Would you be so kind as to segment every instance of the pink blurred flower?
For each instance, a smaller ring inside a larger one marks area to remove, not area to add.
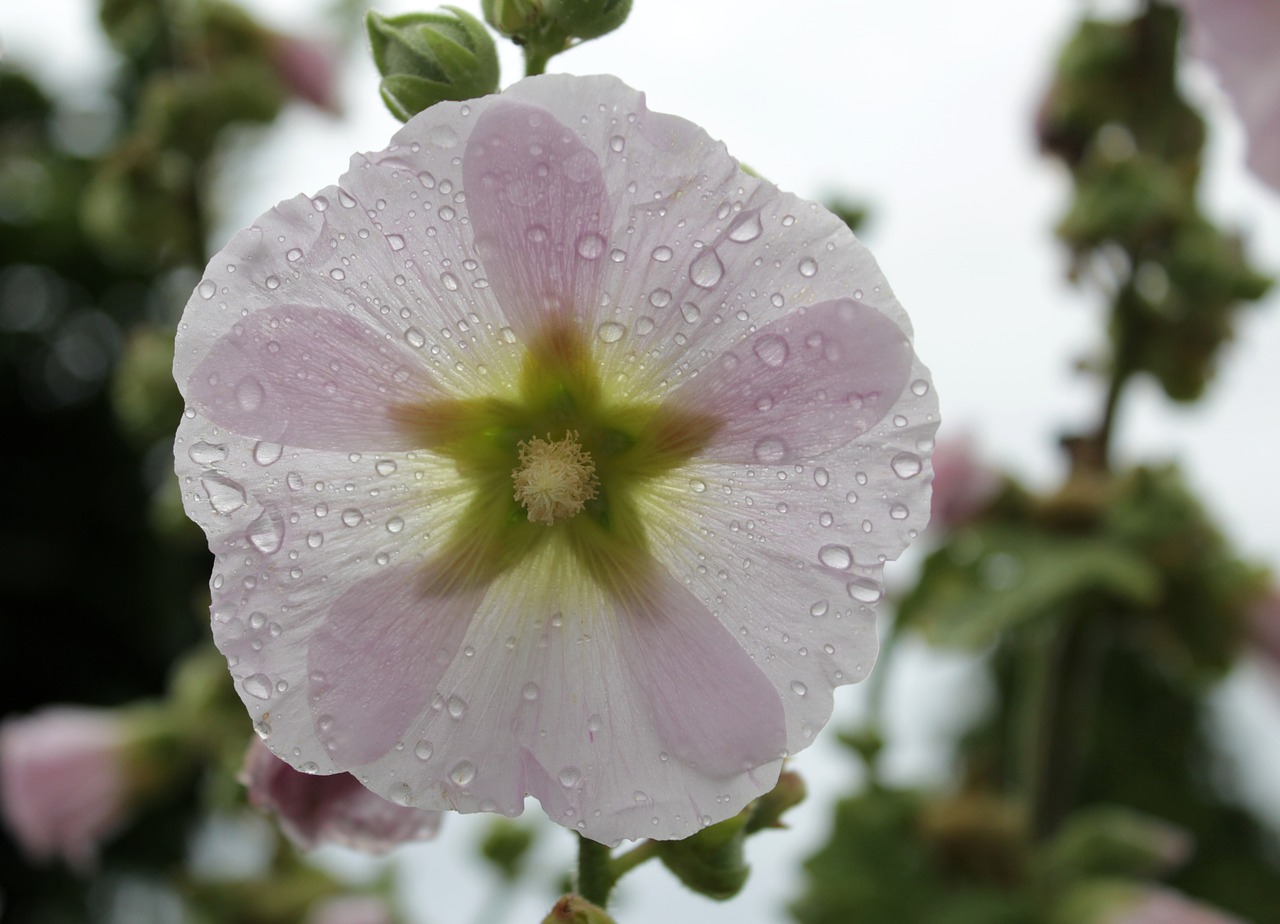
[[[268,53],[275,70],[284,86],[296,97],[328,112],[336,114],[342,111],[338,96],[338,50],[331,45],[317,40],[304,39],[281,33],[271,33],[267,39]]]
[[[126,766],[126,750],[132,739],[127,721],[117,711],[69,707],[50,707],[31,715],[6,719],[0,726],[0,808],[7,826],[25,852],[37,861],[59,856],[74,867],[83,868],[92,863],[102,842],[120,828],[129,814],[130,782]]]
[[[1280,189],[1280,3],[1275,0],[1181,0],[1190,24],[1189,36],[1192,50],[1215,70],[1244,125],[1248,141],[1247,163],[1255,174],[1273,187]]]
[[[1213,908],[1193,901],[1182,894],[1173,890],[1160,887],[1133,888],[1131,896],[1098,919],[1098,924],[1245,924],[1240,919]]]
[[[439,813],[394,804],[373,793],[347,772],[324,776],[303,773],[276,757],[260,741],[254,740],[247,753],[241,779],[248,789],[249,800],[255,807],[275,814],[284,832],[302,849],[312,849],[324,844],[336,844],[375,854],[383,853],[403,843],[433,838],[438,831],[441,818]]]
[[[325,901],[311,911],[306,920],[306,924],[395,924],[395,916],[384,900],[373,896],[348,896]]]
[[[963,437],[953,441],[940,443],[935,449],[932,459],[934,474],[931,508],[931,525],[945,529],[953,529],[970,521],[993,499],[1000,486],[1000,477],[977,458],[970,439]]]
[[[876,657],[874,604],[883,596],[882,569],[926,523],[936,398],[910,343],[910,323],[870,255],[835,216],[748,174],[696,125],[646,109],[643,97],[612,78],[551,76],[523,80],[499,96],[435,106],[409,121],[384,152],[356,156],[339,186],[279,204],[211,261],[180,322],[174,371],[188,405],[175,448],[185,505],[215,551],[212,627],[245,703],[272,751],[304,770],[352,772],[383,797],[423,808],[519,814],[531,793],[554,820],[601,841],[641,837],[678,838],[731,815],[775,784],[783,756],[806,747],[831,715],[833,687],[863,679]]]

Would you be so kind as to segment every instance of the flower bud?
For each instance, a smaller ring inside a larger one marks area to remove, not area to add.
[[[614,30],[625,21],[631,10],[631,0],[547,0],[547,16],[554,18],[558,26],[573,39],[589,39],[598,37]]]
[[[494,93],[498,88],[499,68],[495,45],[483,24],[460,8],[444,7],[449,11],[384,17],[374,12],[367,14],[366,23],[375,63],[383,77],[379,88],[384,102],[396,117],[406,121],[417,113],[443,100],[466,100]]]
[[[543,14],[544,6],[543,0],[482,0],[482,10],[485,21],[502,35],[522,40],[533,31]]]
[[[542,924],[614,924],[613,919],[602,909],[578,895],[565,895],[558,900],[550,912],[544,919]]]

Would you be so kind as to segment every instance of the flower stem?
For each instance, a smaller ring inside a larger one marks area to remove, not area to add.
[[[610,866],[611,878],[615,882],[622,878],[629,871],[651,859],[658,856],[658,846],[657,842],[650,840],[644,842],[613,859]]]
[[[548,63],[552,55],[544,46],[534,43],[524,45],[525,71],[526,77],[544,74]]]
[[[579,846],[577,884],[578,894],[588,901],[602,908],[606,908],[609,895],[616,879],[611,868],[611,855],[608,847],[578,834]]]

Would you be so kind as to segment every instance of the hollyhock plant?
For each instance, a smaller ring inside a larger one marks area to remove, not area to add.
[[[321,776],[302,773],[272,754],[262,742],[255,740],[248,750],[241,776],[252,805],[275,814],[283,830],[295,844],[304,849],[313,849],[324,844],[336,844],[375,854],[384,853],[402,843],[433,838],[439,830],[440,813],[393,804],[372,792],[348,773]]]
[[[0,808],[6,825],[25,852],[35,860],[48,860],[58,855],[74,867],[84,868],[92,863],[102,842],[121,827],[130,813],[132,788],[126,753],[135,737],[125,716],[112,710],[69,707],[50,707],[29,716],[9,718],[0,726]]]
[[[643,96],[612,78],[553,75],[522,80],[498,96],[433,106],[408,122],[385,151],[355,157],[338,185],[279,204],[210,262],[180,322],[174,370],[187,404],[175,449],[184,502],[218,556],[212,581],[213,632],[258,731],[273,752],[306,773],[350,772],[377,794],[412,807],[519,814],[531,794],[552,819],[603,843],[634,837],[681,838],[733,814],[775,784],[783,758],[807,746],[832,713],[833,687],[863,679],[876,657],[875,614],[885,561],[896,556],[927,522],[936,397],[911,345],[909,322],[871,256],[838,218],[751,175],[693,123],[647,110]]]
[[[1251,170],[1273,188],[1280,189],[1280,4],[1273,0],[1181,0],[1188,17],[1191,49],[1215,70],[1244,125],[1248,140],[1247,162]]]

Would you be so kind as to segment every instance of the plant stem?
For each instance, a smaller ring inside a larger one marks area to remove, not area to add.
[[[552,55],[543,45],[535,43],[524,44],[525,72],[526,77],[544,74],[548,63]]]
[[[614,883],[631,870],[658,855],[658,843],[651,840],[643,842],[637,846],[613,859],[610,867]]]
[[[611,868],[611,853],[608,847],[591,840],[578,834],[579,846],[577,880],[577,892],[585,899],[602,908],[606,908],[609,895],[616,879]]]

